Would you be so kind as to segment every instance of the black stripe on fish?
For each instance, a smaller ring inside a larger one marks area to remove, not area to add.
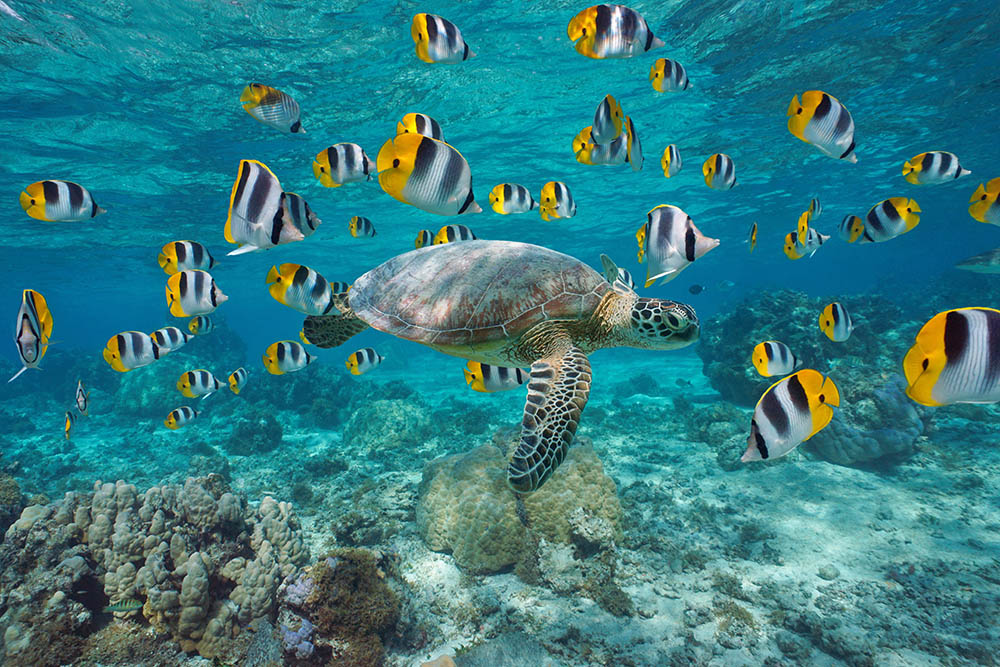
[[[83,206],[84,196],[84,192],[82,187],[75,183],[67,182],[66,184],[69,196],[70,203],[72,211],[77,211]]]
[[[349,174],[354,172],[356,168],[357,158],[355,147],[351,145],[346,145],[343,147],[344,155],[343,153],[344,171]]]
[[[943,152],[938,154],[940,157],[939,169],[939,173],[943,175],[948,173],[952,163],[952,156],[948,153]],[[956,174],[958,171],[956,168]]]
[[[844,158],[853,152],[855,148],[855,142],[852,138],[852,141],[848,148],[841,154],[840,158],[842,159]]]
[[[603,38],[609,34],[611,29],[611,6],[602,4],[596,6],[595,29],[595,37]]]
[[[337,172],[337,170],[339,163],[339,152],[337,146],[332,146],[327,149],[327,154],[328,160],[330,167],[331,175]]]
[[[310,274],[310,269],[303,265],[299,265],[294,274],[292,280],[292,284],[299,287],[303,286],[306,282]]]
[[[850,128],[852,121],[851,117],[848,111],[841,105],[839,109],[839,116],[835,128],[836,135],[844,135]]]
[[[762,459],[766,460],[770,456],[764,439],[759,430],[756,420],[752,420],[751,425],[751,436],[754,441],[754,445],[760,454]]]
[[[969,322],[961,311],[951,311],[946,315],[944,333],[944,351],[948,363],[957,362],[965,353],[968,348],[970,335]]]
[[[275,352],[276,358],[279,364],[284,361],[287,355],[287,343],[280,343],[277,347]]]
[[[826,117],[830,112],[832,108],[832,103],[829,95],[823,93],[820,102],[814,111],[813,118],[818,121]]]
[[[504,184],[503,188],[503,192],[504,202],[506,203],[511,201],[513,194],[513,189],[511,184]]]
[[[179,265],[186,263],[188,252],[187,244],[182,242],[178,242],[174,244],[174,248],[177,261]]]
[[[776,395],[777,387],[770,391],[761,399],[760,406],[763,415],[775,429],[779,436],[787,436],[790,429],[790,423],[787,415]]]
[[[470,189],[466,198],[466,199],[460,208],[458,212],[459,214],[463,213],[468,209],[470,205],[474,203],[474,195],[470,186]],[[470,183],[471,186],[471,180]]]
[[[436,23],[436,17],[429,15],[425,15],[425,24],[427,35],[428,45],[432,45],[436,42],[438,34],[438,27]]]
[[[59,199],[59,185],[56,181],[46,180],[42,182],[43,193],[43,197],[46,203],[51,204],[55,204]]]
[[[983,310],[982,312],[986,319],[987,342],[986,347],[987,359],[984,379],[988,386],[992,386],[1000,375],[1000,315],[991,311]]]
[[[775,356],[775,347],[773,343],[767,342],[769,343],[765,343],[765,353],[769,361],[773,360]]]
[[[809,401],[808,396],[798,377],[797,375],[792,375],[787,382],[788,392],[792,404],[799,413],[805,414],[809,412]]]
[[[696,253],[696,236],[691,222],[689,217],[686,227],[685,238],[685,257],[688,262],[694,262],[696,258],[695,251]]]
[[[270,222],[270,228],[269,239],[273,246],[279,245],[281,232],[283,228],[283,212],[285,205],[286,196],[283,191],[280,196],[279,204]],[[213,296],[213,304],[214,302],[214,294]]]

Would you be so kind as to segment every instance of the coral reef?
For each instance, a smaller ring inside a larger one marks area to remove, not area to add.
[[[270,413],[264,413],[254,419],[248,419],[242,418],[237,421],[225,445],[226,453],[242,456],[271,452],[281,444],[283,436],[283,428]]]
[[[7,529],[19,516],[24,506],[20,487],[14,478],[10,475],[0,471],[0,542],[3,538],[2,533],[5,533]]]
[[[426,406],[414,400],[403,398],[373,400],[365,403],[356,410],[344,426],[343,441],[378,452],[412,447],[420,443],[431,434],[431,423]]]

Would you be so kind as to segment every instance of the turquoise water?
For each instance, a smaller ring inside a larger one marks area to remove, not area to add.
[[[772,332],[815,330],[816,306],[838,299],[868,311],[866,354],[823,344],[823,368],[836,368],[840,354],[864,359],[873,390],[893,374],[922,322],[948,307],[998,306],[997,276],[957,272],[954,263],[1000,245],[997,229],[968,216],[968,199],[978,184],[998,176],[1000,85],[1000,8],[990,3],[870,2],[681,1],[632,3],[667,46],[628,60],[591,60],[576,54],[566,36],[566,23],[584,4],[564,2],[240,2],[101,2],[8,0],[0,18],[0,156],[2,303],[12,321],[24,288],[44,293],[54,317],[53,345],[43,364],[2,389],[4,458],[26,496],[89,489],[95,479],[126,479],[143,488],[165,480],[182,483],[192,456],[208,457],[196,473],[228,459],[230,484],[255,499],[268,492],[286,498],[303,476],[288,471],[289,460],[366,457],[347,477],[315,481],[315,494],[341,499],[298,503],[316,557],[329,543],[322,526],[337,521],[353,488],[406,474],[411,506],[424,462],[487,442],[494,429],[519,423],[523,394],[479,395],[464,386],[461,361],[371,330],[332,350],[309,349],[318,361],[297,376],[267,378],[259,356],[275,340],[297,339],[303,317],[269,297],[264,278],[272,264],[305,263],[330,280],[349,281],[411,247],[418,230],[465,223],[482,239],[516,240],[554,248],[598,268],[605,252],[641,281],[634,234],[657,204],[676,204],[721,245],[670,282],[639,293],[690,303],[702,320],[703,332],[739,341],[721,363],[740,369],[762,330],[727,313],[775,311]],[[619,488],[638,480],[658,485],[687,473],[676,457],[719,447],[711,440],[659,446],[680,433],[677,398],[734,410],[743,429],[753,408],[704,376],[698,344],[673,353],[606,350],[593,355],[593,401],[607,417],[582,424]],[[311,158],[334,142],[358,142],[373,160],[408,111],[431,115],[471,167],[480,214],[447,219],[404,205],[383,192],[376,181],[327,190],[312,177]],[[194,239],[208,246],[218,263],[211,273],[230,298],[213,316],[222,331],[189,344],[185,354],[121,378],[100,360],[104,343],[117,332],[187,324],[167,313],[157,253],[164,242]],[[991,443],[997,411],[978,408],[942,411],[908,462],[866,473],[803,457],[790,465],[890,498],[922,468],[966,459],[986,489],[951,496],[974,507],[981,530],[967,536],[996,551],[999,470]],[[316,234],[302,242],[233,258],[223,236],[230,191],[240,159],[261,160],[324,221]],[[401,454],[348,445],[341,431],[359,409],[403,386],[412,389],[441,435]],[[785,111],[792,96],[813,88],[827,91],[850,109],[856,124],[857,165],[830,159],[787,132]],[[606,93],[614,95],[634,121],[646,156],[644,169],[584,166],[574,160],[570,144]],[[22,188],[44,178],[82,183],[109,213],[86,222],[50,223],[29,219],[16,203]],[[245,394],[210,397],[200,420],[174,435],[161,426],[169,410],[187,402],[168,385],[187,367],[209,367],[221,380],[240,363],[252,372]],[[913,197],[923,210],[918,228],[887,243],[850,246],[836,237],[839,220],[895,196]],[[500,216],[489,210],[488,193],[499,182],[521,183],[535,194],[549,179],[568,183],[579,206],[575,218],[544,222],[535,214]],[[428,65],[414,57],[409,20],[423,10],[455,21],[477,57],[457,65]],[[298,100],[305,135],[285,135],[254,120],[239,105],[240,90],[252,80],[276,87]],[[241,458],[220,447],[237,421],[257,419],[271,413],[286,429],[280,454]],[[904,160],[929,149],[953,151],[972,175],[945,185],[913,186],[899,175]],[[813,196],[824,206],[814,226],[833,237],[812,258],[789,262],[781,243]],[[389,649],[394,664],[414,664],[485,636],[453,629],[429,632],[426,647],[408,639]],[[651,63],[664,56],[686,66],[693,87],[683,93],[656,93],[646,79]],[[70,445],[62,437],[62,417],[79,377],[93,389],[94,416],[77,425]],[[701,162],[718,151],[734,158],[738,184],[732,191],[711,191],[702,181]],[[346,354],[370,344],[387,360],[362,379],[346,374]],[[685,165],[677,176],[665,180],[658,161],[668,143],[677,143]],[[371,239],[352,239],[346,227],[354,214],[371,218],[379,234]],[[653,375],[658,391],[631,395],[620,386]],[[829,661],[854,663],[820,642],[812,658]],[[19,367],[13,343],[0,346],[7,375]],[[317,397],[339,409],[333,423],[320,423]],[[570,664],[596,664],[585,653],[567,649],[559,658]],[[639,664],[662,664],[663,650],[629,655]],[[760,228],[757,250],[748,254],[745,234],[755,220]],[[625,508],[628,521],[641,523],[644,510],[638,500]],[[420,580],[419,562],[403,556],[403,569]],[[909,559],[930,558],[933,548],[920,542]],[[645,419],[665,427],[653,436],[638,428]],[[512,620],[552,649],[546,633]],[[754,477],[740,472],[735,486],[756,488]],[[996,649],[996,628],[975,640]],[[896,313],[871,301],[877,296],[899,305]],[[604,647],[609,660],[628,651]],[[981,462],[959,449],[974,446]],[[387,538],[378,546],[405,551]]]

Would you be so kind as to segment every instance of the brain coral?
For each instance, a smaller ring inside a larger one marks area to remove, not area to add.
[[[494,444],[484,445],[467,452],[433,460],[424,467],[416,514],[418,528],[429,548],[439,551],[451,551],[458,565],[474,573],[495,572],[518,562],[534,537],[561,543],[570,543],[570,515],[577,508],[609,522],[618,541],[622,539],[621,525],[622,515],[615,484],[604,472],[602,464],[586,439],[580,438],[581,444],[571,447],[564,462],[541,489],[519,500],[506,484],[506,456],[504,447]]]

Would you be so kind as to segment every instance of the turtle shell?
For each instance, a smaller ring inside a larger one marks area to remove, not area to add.
[[[548,319],[582,320],[590,315],[610,286],[601,274],[573,257],[535,245],[514,242],[475,240],[425,247],[394,257],[358,278],[349,291],[349,304],[355,314],[375,329],[406,339],[433,346],[479,345],[515,339],[536,324]]]

